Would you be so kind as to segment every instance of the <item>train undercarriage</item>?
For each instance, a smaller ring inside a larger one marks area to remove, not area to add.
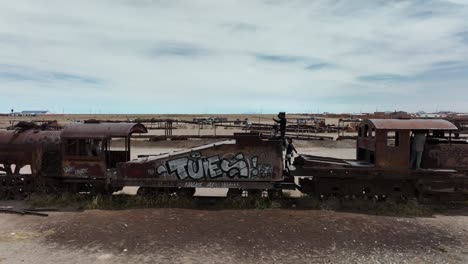
[[[392,170],[382,170],[376,169],[370,164],[364,164],[360,162],[312,156],[307,155],[303,155],[295,160],[296,169],[295,173],[298,177],[298,188],[301,192],[319,197],[359,197],[369,199],[382,199],[405,200],[411,198],[415,198],[421,201],[466,201],[468,198],[468,175],[464,172],[460,172],[452,170],[441,170],[427,169],[400,171]],[[307,166],[311,163],[315,164],[311,167]]]

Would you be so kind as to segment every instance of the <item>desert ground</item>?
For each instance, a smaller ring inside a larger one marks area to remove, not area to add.
[[[427,217],[395,217],[322,210],[276,209],[260,210],[198,210],[173,208],[169,209],[137,209],[113,211],[107,210],[69,211],[52,212],[46,217],[0,214],[0,263],[225,263],[438,263],[468,263],[468,213],[466,209],[454,209],[444,214]],[[340,158],[355,158],[355,142],[350,140],[340,141],[299,141],[295,142],[298,152]],[[157,154],[214,142],[204,139],[188,141],[168,141],[148,142],[135,139],[132,144],[132,157],[142,154]],[[204,190],[197,190],[196,195],[208,195],[223,196],[227,190]],[[26,207],[25,203],[21,201],[0,201],[0,206]],[[135,193],[136,188],[125,188],[125,193]],[[4,124],[8,124],[9,120],[2,119]]]
[[[28,216],[2,215],[0,219],[0,263],[468,263],[468,216],[458,214],[425,218],[406,218],[364,215],[340,212],[311,210],[218,210],[158,209],[136,209],[120,211],[101,211],[67,212],[53,213],[47,218]]]

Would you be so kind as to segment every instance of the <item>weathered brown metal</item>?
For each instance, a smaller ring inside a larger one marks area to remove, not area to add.
[[[194,188],[228,188],[232,191],[251,190],[253,194],[259,190],[279,190],[293,187],[293,183],[283,169],[283,154],[280,140],[263,140],[258,133],[235,134],[234,139],[164,155],[149,156],[130,161],[130,134],[148,132],[143,125],[132,123],[87,123],[70,125],[62,131],[45,131],[33,126],[23,126],[14,131],[0,131],[0,175],[0,199],[22,196],[34,190],[36,177],[46,179],[49,185],[54,185],[74,191],[94,189],[110,191],[126,186],[143,186],[150,193],[155,190],[174,191],[180,195],[193,194]],[[301,183],[301,190],[315,194],[358,195],[413,196],[417,194],[468,193],[468,142],[445,137],[444,131],[454,131],[454,126],[439,120],[370,120],[361,123],[357,146],[357,160],[343,160],[312,156],[306,156],[296,159],[297,175],[305,176]],[[412,130],[433,130],[428,138],[422,171],[409,169],[410,139]],[[124,137],[125,151],[111,149],[111,138]],[[18,175],[18,167],[31,164],[31,176]]]
[[[30,170],[32,175],[36,174],[40,169],[43,164],[42,162],[42,158],[44,151],[51,150],[58,150],[60,143],[60,132],[56,131],[45,131],[33,129],[23,131],[21,130],[14,130],[0,131],[0,164],[3,166],[0,169],[8,174],[19,174],[20,169],[25,166],[31,166]],[[15,165],[15,169],[10,169]]]
[[[468,171],[468,145],[466,141],[462,142],[458,141],[454,141],[451,143],[446,143],[444,144],[429,142],[426,145],[422,161],[422,167],[437,169],[455,169],[461,171]]]
[[[82,124],[75,124],[67,126],[61,133],[64,143],[62,150],[64,157],[62,163],[63,170],[62,174],[64,178],[103,179],[107,176],[107,169],[114,168],[117,162],[125,162],[130,160],[130,137],[132,133],[146,133],[147,129],[142,124],[134,123],[86,123]],[[125,151],[112,150],[109,148],[110,144],[110,138],[125,137]],[[79,151],[80,143],[86,152],[77,152],[67,153],[66,146],[67,143],[76,144]]]
[[[366,120],[360,125],[357,142],[357,160],[343,160],[303,155],[295,163],[298,170],[294,173],[298,176],[313,176],[312,178],[306,177],[300,181],[301,188],[307,192],[326,195],[365,195],[370,196],[379,195],[390,196],[399,195],[408,196],[432,194],[444,195],[449,194],[464,195],[468,190],[468,145],[466,141],[454,141],[446,137],[444,131],[452,131],[457,129],[453,124],[444,120],[387,120]],[[411,132],[416,130],[433,131],[427,139],[422,169],[414,170],[410,168]]]
[[[34,180],[39,176],[41,171],[48,171],[47,167],[49,163],[44,158],[47,154],[54,151],[58,152],[60,145],[60,133],[56,131],[41,130],[36,128],[28,128],[22,127],[14,130],[0,131],[0,199],[16,199],[23,198],[34,190]],[[60,166],[60,164],[52,164],[55,166]]]
[[[0,145],[6,145],[3,147],[8,147],[8,145],[30,145],[35,144],[33,145],[48,144],[60,144],[60,131],[45,131],[33,129],[24,131],[18,130],[0,130]]]
[[[234,188],[246,188],[245,183],[250,183],[250,188],[254,188],[256,182],[263,186],[265,182],[269,182],[268,186],[272,186],[271,183],[283,180],[282,150],[280,141],[261,140],[258,134],[247,134],[245,135],[236,135],[235,139],[202,146],[183,151],[162,155],[137,159],[119,165],[117,175],[113,178],[117,181],[124,181],[126,185],[147,186],[187,187],[188,188],[210,186],[210,181],[215,187]]]
[[[128,137],[134,133],[146,133],[148,132],[145,126],[141,124],[137,123],[81,123],[77,124],[71,124],[67,126],[62,130],[61,137],[64,138],[81,138],[102,139],[116,137]]]
[[[452,131],[457,130],[456,126],[446,120],[432,119],[418,119],[406,120],[384,119],[372,119],[363,121],[359,128],[357,144],[357,160],[374,164],[376,168],[398,170],[409,170],[410,166],[411,134],[412,131]]]
[[[459,130],[455,125],[448,121],[440,119],[370,119],[364,122],[369,124],[376,129],[385,130],[444,130],[448,131]]]

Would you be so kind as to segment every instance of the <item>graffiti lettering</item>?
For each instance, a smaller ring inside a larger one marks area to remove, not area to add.
[[[212,179],[222,177],[235,178],[233,177],[244,178],[262,178],[271,177],[273,170],[273,166],[269,164],[258,164],[258,157],[253,157],[249,159],[242,153],[232,156],[230,153],[230,158],[221,158],[218,156],[204,157],[199,153],[192,153],[190,156],[178,158],[173,160],[166,161],[165,164],[157,166],[156,172],[157,176],[166,176],[174,174],[181,180],[188,179],[198,180],[206,178]]]
[[[183,157],[175,160],[168,161],[167,163],[168,171],[169,173],[173,173],[175,172],[177,176],[181,179],[184,179],[188,177],[188,174],[186,169],[187,165],[188,159],[187,157]]]
[[[269,177],[273,172],[273,167],[271,165],[267,165],[263,164],[258,166],[258,177],[261,178]]]
[[[166,166],[162,165],[163,166],[159,166],[157,170],[158,175],[162,175],[167,173],[167,171]]]
[[[241,186],[237,183],[233,182],[219,182],[221,183],[213,182],[208,182],[206,185],[207,188],[238,188]]]
[[[184,187],[193,188],[201,188],[205,187],[203,185],[203,183],[199,182],[186,182],[185,184],[184,182]]]
[[[67,166],[68,167],[64,167],[63,170],[65,174],[72,174],[76,176],[82,177],[87,175],[88,174],[88,170],[87,168],[77,169],[73,167]]]
[[[209,182],[205,183],[199,182],[187,182],[185,183],[184,183],[183,187],[190,188],[240,188],[240,184],[239,183],[231,182]]]
[[[239,154],[237,155],[236,155],[234,160],[223,160],[221,163],[221,169],[230,177],[235,177],[235,176],[247,178],[249,177],[249,170],[248,165],[244,158],[243,154]]]
[[[220,160],[219,156],[212,156],[207,159],[207,171],[206,175],[209,175],[210,178],[215,178],[220,177],[223,175],[223,171],[220,169],[219,164]]]
[[[205,176],[205,172],[203,168],[203,160],[201,159],[196,160],[190,159],[187,162],[187,167],[188,175],[193,179],[200,179],[204,177]]]

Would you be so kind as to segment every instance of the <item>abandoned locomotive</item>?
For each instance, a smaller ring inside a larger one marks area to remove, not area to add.
[[[14,130],[0,131],[0,199],[21,198],[35,191],[55,191],[111,193],[127,186],[140,186],[138,194],[174,193],[178,195],[192,196],[197,188],[229,188],[228,194],[234,196],[267,194],[278,195],[285,189],[298,189],[305,193],[323,196],[333,195],[348,196],[393,196],[406,197],[415,196],[422,198],[432,195],[452,199],[466,199],[468,187],[468,145],[466,141],[452,138],[452,133],[458,129],[449,122],[441,120],[367,120],[361,124],[357,141],[357,160],[345,160],[305,155],[295,159],[295,171],[285,168],[281,141],[261,138],[259,134],[234,134],[233,139],[167,154],[147,155],[131,160],[131,139],[133,133],[148,133],[144,125],[135,123],[98,123],[71,124],[59,131],[36,127],[18,127]],[[428,136],[422,161],[422,168],[415,170],[410,167],[411,133],[423,131]],[[295,183],[293,175],[300,180]]]

